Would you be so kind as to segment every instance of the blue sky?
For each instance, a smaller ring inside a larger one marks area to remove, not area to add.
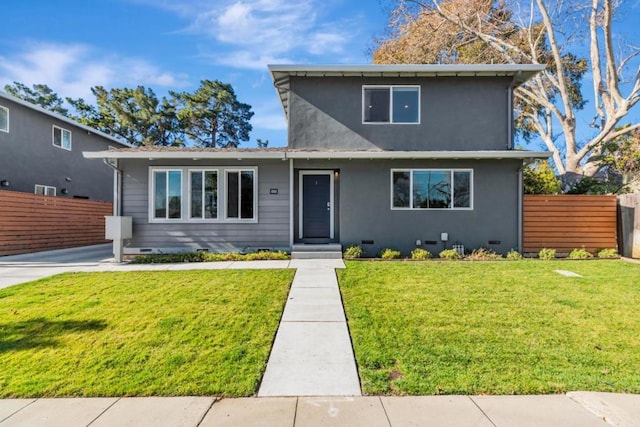
[[[265,65],[273,63],[370,63],[369,49],[373,36],[382,34],[387,22],[385,9],[377,0],[92,0],[23,0],[3,2],[3,23],[0,29],[0,87],[15,80],[28,84],[46,83],[62,96],[91,98],[90,87],[101,84],[107,88],[149,86],[160,96],[171,90],[194,90],[202,79],[216,79],[233,84],[240,101],[251,104],[255,113],[251,141],[244,146],[254,146],[257,138],[268,139],[271,147],[286,145],[285,119]]]
[[[160,97],[170,90],[194,90],[202,79],[216,79],[233,84],[240,101],[251,104],[255,113],[250,141],[242,146],[254,147],[256,138],[269,140],[271,146],[286,146],[286,125],[283,112],[271,83],[266,64],[273,63],[369,63],[373,36],[383,35],[387,24],[387,9],[392,0],[16,0],[2,2],[3,22],[0,28],[0,88],[14,80],[29,84],[46,83],[62,96],[91,98],[90,87],[100,84],[108,88],[144,86],[152,88]],[[640,14],[640,0],[626,0],[613,25],[623,38],[638,45],[637,25]],[[595,131],[588,126],[592,109],[588,107],[580,117],[580,136],[587,138]],[[586,97],[590,97],[590,83],[588,74],[583,83]],[[638,120],[637,107],[630,117]]]

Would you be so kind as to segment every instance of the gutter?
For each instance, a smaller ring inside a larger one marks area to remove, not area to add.
[[[523,170],[525,166],[523,161],[523,163],[517,171],[518,177],[518,226],[518,252],[523,253],[523,215],[524,217],[523,208]]]
[[[522,72],[520,70],[515,73],[509,86],[508,85],[507,94],[508,99],[507,102],[507,149],[513,149],[514,145],[513,124],[514,119],[513,112],[513,91],[517,84],[517,79],[521,77]]]
[[[121,216],[121,206],[120,195],[122,191],[122,170],[117,167],[117,159],[111,159],[103,158],[103,163],[109,167],[114,170],[114,189],[113,216]]]

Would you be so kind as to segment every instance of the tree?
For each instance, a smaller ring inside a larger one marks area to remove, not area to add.
[[[548,68],[514,91],[517,123],[524,137],[539,136],[550,152],[556,169],[566,182],[574,175],[593,176],[603,167],[600,163],[588,161],[590,157],[600,155],[607,144],[640,128],[640,123],[620,128],[631,109],[640,101],[640,72],[636,69],[629,82],[624,78],[630,61],[640,53],[640,49],[627,45],[624,55],[617,53],[614,44],[612,21],[615,9],[612,0],[591,0],[588,8],[579,0],[547,2],[543,0],[532,0],[528,7],[519,1],[467,0],[399,0],[399,5],[390,16],[390,37],[376,42],[373,60],[379,63],[466,63],[485,62],[545,64]],[[588,71],[592,76],[593,101],[588,104],[593,110],[592,132],[578,131],[582,125],[575,115],[587,105],[582,95],[581,80]],[[585,42],[588,47],[586,59],[572,51]]]
[[[600,156],[591,158],[606,167],[608,174],[619,176],[624,190],[635,191],[640,191],[640,129],[636,129],[631,133],[625,134],[605,145]]]
[[[170,146],[179,146],[184,144],[176,105],[165,98],[158,99],[152,89],[139,86],[135,89],[125,88],[115,88],[108,90],[101,86],[97,86],[90,89],[96,98],[96,106],[87,104],[83,99],[67,99],[79,115],[76,119],[82,123],[114,136],[118,137],[135,146],[143,145]]]
[[[219,81],[203,80],[199,88],[193,93],[183,93],[171,92],[172,96],[179,108],[177,116],[184,133],[198,144],[204,147],[237,147],[241,141],[248,141],[252,127],[249,121],[253,115],[250,105],[239,102],[231,85]]]
[[[263,140],[259,138],[257,138],[256,143],[258,148],[268,148],[269,140]]]
[[[561,192],[561,184],[554,172],[548,160],[539,160],[527,166],[523,169],[523,178],[524,194],[557,194]]]
[[[16,97],[26,101],[40,106],[50,111],[66,116],[69,114],[68,110],[63,105],[65,100],[57,95],[50,87],[45,84],[33,84],[31,88],[20,82],[13,82],[13,85],[4,85],[4,90],[8,93]]]

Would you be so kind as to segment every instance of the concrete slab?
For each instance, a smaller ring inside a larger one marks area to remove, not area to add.
[[[0,422],[10,417],[29,405],[33,403],[37,399],[10,399],[8,400],[0,400]]]
[[[263,261],[236,261],[228,268],[233,269],[285,269],[290,268],[290,261],[286,260],[267,260]]]
[[[103,244],[80,247],[55,250],[38,252],[26,254],[5,256],[0,257],[0,263],[46,263],[63,264],[70,263],[74,264],[79,263],[97,263],[109,261],[113,259],[112,244]]]
[[[342,259],[294,259],[290,261],[290,268],[321,268],[342,269],[346,268],[346,267]]]
[[[355,361],[346,322],[281,322],[275,340],[258,396],[357,396],[361,395]]]
[[[152,427],[197,426],[216,399],[204,397],[149,397],[147,398],[123,398],[118,401],[93,423],[92,427],[104,426],[137,427]]]
[[[292,286],[294,288],[309,288],[326,287],[338,289],[338,282],[334,269],[325,268],[317,269],[305,269],[297,269]]]
[[[570,398],[564,395],[546,395],[542,396],[475,396],[471,398],[497,427],[506,426],[532,427],[537,426],[590,427],[603,427],[608,426],[605,422],[586,410]]]
[[[381,397],[381,401],[392,426],[458,426],[493,427],[492,423],[478,408],[468,396],[428,396],[426,397]]]
[[[85,398],[81,399],[71,398],[57,398],[55,399],[40,399],[23,409],[5,421],[1,426],[22,427],[33,427],[38,426],[59,427],[87,426],[118,400],[118,398]]]
[[[311,398],[299,398],[295,423],[295,427],[316,426],[332,426],[347,427],[351,426],[384,427],[390,427],[391,425],[386,417],[384,409],[378,397],[334,398],[328,398],[315,397]]]
[[[564,276],[569,277],[579,277],[577,278],[584,277],[576,273],[566,270],[553,270],[557,273]]]
[[[298,321],[303,322],[309,321],[328,322],[346,322],[340,294],[337,288],[292,288],[289,294],[288,298],[281,321],[286,322]]]
[[[597,392],[569,392],[567,396],[598,417],[604,419],[608,424],[619,427],[623,427],[640,426],[640,395]]]
[[[253,426],[270,427],[293,426],[296,414],[296,410],[297,398],[277,398],[250,398],[226,399],[216,402],[207,414],[202,422],[199,426],[204,427],[236,427]]]

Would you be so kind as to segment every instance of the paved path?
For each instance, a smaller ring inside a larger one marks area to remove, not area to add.
[[[297,269],[259,391],[257,396],[361,396],[358,374],[335,271],[333,267],[310,263]]]
[[[39,399],[0,400],[0,427],[38,426],[145,426],[164,427],[183,426],[188,427],[203,426],[343,426],[393,427],[400,426],[455,426],[500,427],[504,426],[621,427],[640,427],[640,395],[577,392],[566,395],[527,396],[440,396],[418,397],[313,397],[218,399],[212,397]]]

